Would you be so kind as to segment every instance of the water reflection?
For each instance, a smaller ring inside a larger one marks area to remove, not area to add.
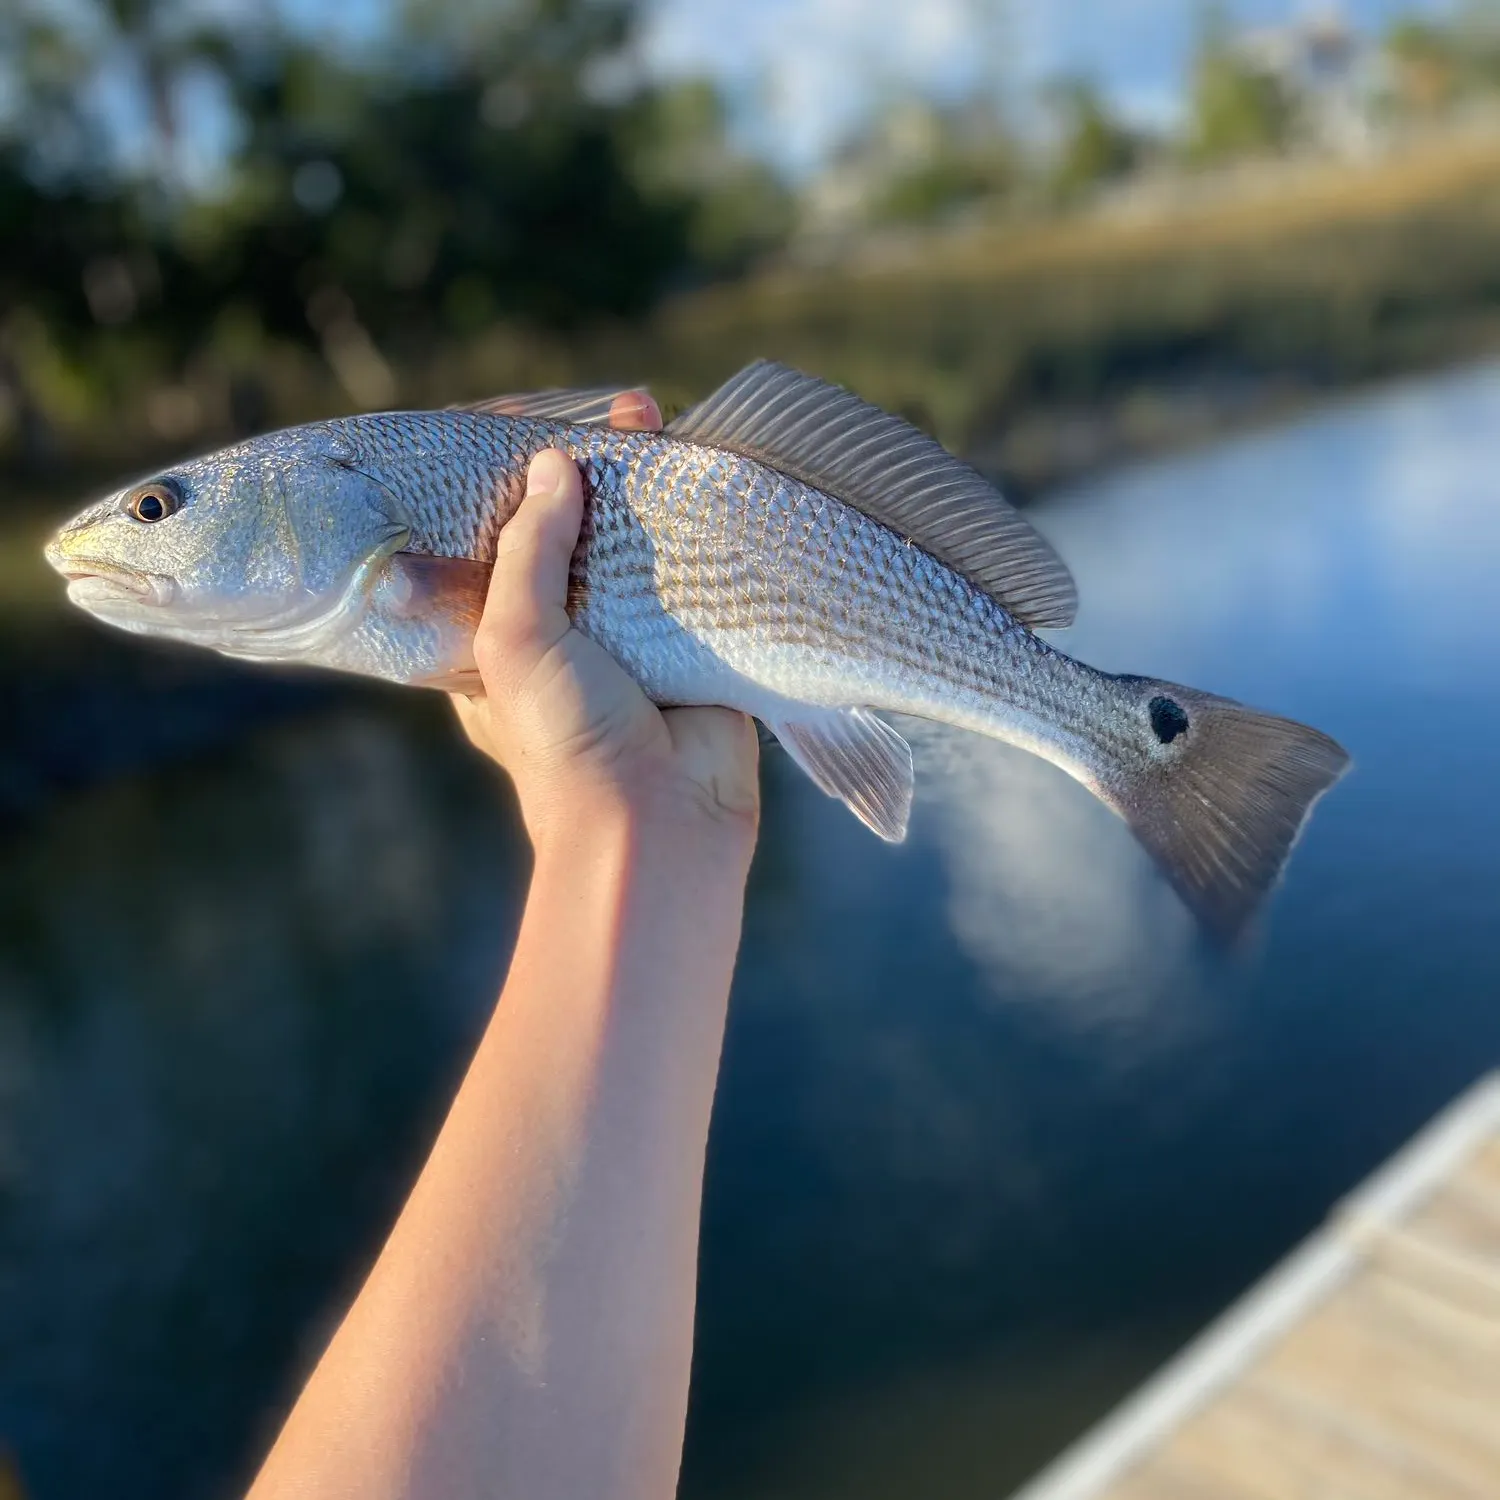
[[[1500,410],[1500,370],[1489,368],[1397,389],[1285,429],[1158,468],[1148,467],[1059,500],[1046,511],[1045,524],[1076,572],[1082,603],[1078,626],[1068,634],[1070,648],[1113,670],[1146,670],[1228,692],[1316,704],[1306,684],[1336,699],[1341,688],[1371,693],[1406,684],[1428,690],[1473,691],[1470,673],[1492,671],[1500,659],[1500,604],[1490,583],[1500,547],[1500,507],[1495,504],[1496,417]]]
[[[1150,1020],[1155,1042],[1171,1024],[1164,1009],[1181,1019],[1198,999],[1196,960],[1202,957],[1195,925],[1115,816],[1059,770],[1032,756],[970,737],[929,730],[913,735],[921,747],[922,791],[936,825],[929,834],[942,849],[950,886],[947,913],[953,937],[988,975],[997,998],[1042,1005],[1057,1018],[1079,1028]]]
[[[32,1495],[212,1494],[234,1470],[322,1332],[352,1268],[377,1243],[440,1109],[455,1066],[495,990],[518,897],[517,839],[486,778],[455,755],[442,781],[431,778],[431,725],[367,711],[266,733],[219,760],[96,788],[8,847],[0,885],[0,1432],[17,1450]]]
[[[1243,697],[1328,728],[1354,749],[1357,774],[1320,807],[1292,864],[1290,896],[1272,900],[1270,922],[1327,914],[1303,867],[1352,832],[1348,798],[1361,808],[1382,845],[1406,862],[1416,836],[1402,809],[1447,761],[1459,761],[1457,785],[1468,786],[1468,764],[1494,724],[1500,651],[1500,600],[1491,583],[1500,553],[1500,506],[1487,474],[1500,415],[1500,373],[1489,369],[1393,393],[1271,436],[1120,478],[1057,501],[1042,519],[1078,576],[1083,610],[1062,644],[1099,666],[1156,673]],[[998,992],[1051,1005],[1083,1024],[1192,986],[1193,927],[1118,822],[1065,778],[1033,759],[962,736],[922,734],[929,774],[924,789],[952,885],[949,907],[954,936],[992,975]],[[1428,757],[1415,756],[1401,726],[1421,737],[1423,724],[1442,724]],[[1494,827],[1494,802],[1479,785],[1475,816]]]
[[[1493,487],[1500,373],[1483,371],[1404,389],[1284,431],[1130,474],[1061,500],[1041,517],[1078,573],[1084,609],[1069,646],[1104,667],[1158,672],[1308,719],[1347,742],[1357,769],[1319,809],[1248,965],[1214,959],[1121,823],[1050,766],[970,740],[924,733],[912,840],[884,847],[774,753],[711,1149],[686,1497],[1004,1494],[1316,1221],[1332,1200],[1500,1054],[1494,909],[1500,854],[1493,744],[1500,728],[1499,519]],[[0,1241],[0,1449],[14,1448],[34,1500],[180,1500],[229,1494],[395,1212],[494,992],[517,911],[524,861],[506,798],[452,733],[442,705],[415,694],[276,688],[280,724],[246,712],[251,676],[124,647],[12,651],[0,673],[8,736],[0,766]]]
[[[706,1453],[689,1470],[741,1494],[1002,1494],[1134,1383],[1182,1337],[1308,1229],[1340,1193],[1500,1055],[1499,954],[1491,932],[1500,853],[1493,745],[1500,726],[1500,522],[1494,486],[1500,371],[1482,370],[1393,391],[1284,430],[1129,474],[1058,500],[1040,518],[1078,574],[1083,611],[1068,648],[1108,669],[1148,671],[1243,698],[1325,727],[1353,750],[1356,770],[1319,808],[1247,964],[1215,961],[1121,823],[1052,768],[1004,750],[938,733],[920,735],[921,794],[908,850],[856,851],[841,830],[842,812],[793,782],[803,866],[815,860],[855,886],[867,920],[837,949],[854,974],[801,984],[802,952],[832,947],[821,884],[779,940],[798,957],[755,976],[739,1017],[743,1050],[765,985],[798,1017],[785,1051],[815,1058],[816,1080],[765,1072],[757,1102],[735,1088],[745,1053],[731,1056],[713,1188],[699,1430],[756,1432],[740,1471]],[[812,1160],[824,1192],[801,1194],[771,1173]],[[754,1120],[762,1159],[735,1147]],[[798,1130],[772,1128],[801,1106]]]

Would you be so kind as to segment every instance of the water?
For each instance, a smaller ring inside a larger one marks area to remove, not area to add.
[[[1102,666],[1163,674],[1310,719],[1350,747],[1357,768],[1320,807],[1247,965],[1212,956],[1116,820],[1050,767],[974,741],[924,736],[913,838],[888,850],[770,752],[765,833],[754,876],[710,1156],[695,1383],[684,1491],[689,1500],[1001,1496],[1096,1418],[1322,1217],[1339,1196],[1500,1055],[1500,951],[1493,930],[1500,852],[1493,746],[1500,726],[1500,512],[1494,480],[1500,370],[1481,370],[1397,390],[1284,430],[1090,486],[1040,513],[1078,574],[1084,607],[1069,647]],[[422,695],[274,680],[83,630],[72,656],[38,638],[8,652],[0,875],[0,1427],[35,1500],[233,1495],[400,1203],[501,978],[526,874],[509,800]]]

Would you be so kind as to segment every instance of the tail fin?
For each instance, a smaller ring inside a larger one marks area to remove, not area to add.
[[[1347,753],[1331,738],[1300,723],[1255,711],[1231,700],[1151,679],[1121,678],[1134,700],[1129,737],[1134,743],[1117,745],[1118,760],[1099,790],[1126,820],[1186,903],[1225,942],[1235,939],[1279,876],[1316,799],[1336,781],[1350,763]]]

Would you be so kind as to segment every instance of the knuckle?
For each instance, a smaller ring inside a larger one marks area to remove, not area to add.
[[[541,609],[531,596],[519,596],[497,602],[487,613],[474,642],[475,661],[486,687],[512,695],[553,655],[570,626],[565,613]]]
[[[529,515],[523,524],[519,512],[500,532],[496,541],[494,571],[497,576],[512,575],[529,570],[537,548],[535,518]]]
[[[495,658],[530,654],[540,633],[538,612],[530,600],[509,599],[498,604],[487,616],[477,641],[483,641],[483,650]]]
[[[504,664],[508,655],[504,638],[493,619],[487,618],[476,635],[473,648],[476,665],[482,679],[488,686],[492,679],[497,679],[502,675]]]

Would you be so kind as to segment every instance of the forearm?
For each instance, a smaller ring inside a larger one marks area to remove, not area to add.
[[[680,809],[603,806],[554,823],[539,840],[531,892],[504,993],[425,1170],[372,1274],[303,1395],[252,1494],[255,1500],[358,1495],[361,1499],[586,1496],[594,1500],[665,1500],[675,1485],[687,1396],[703,1157],[751,843],[747,832]]]

